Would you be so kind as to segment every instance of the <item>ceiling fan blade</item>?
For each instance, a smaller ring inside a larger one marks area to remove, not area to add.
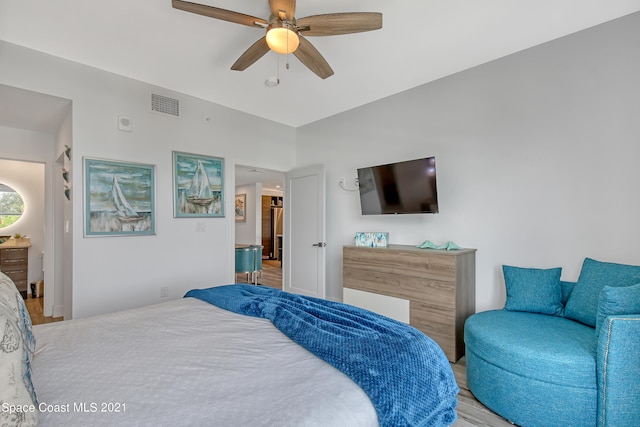
[[[308,40],[301,36],[299,36],[300,42],[298,49],[293,53],[304,65],[321,78],[325,79],[334,74],[334,73],[328,63],[320,53]]]
[[[236,12],[205,5],[179,0],[172,0],[172,6],[177,9],[217,19],[249,26],[263,28],[269,24],[266,20]]]
[[[294,19],[296,6],[296,0],[269,0],[270,5],[272,14],[277,17],[280,17],[280,11],[284,11],[286,20],[292,21]]]
[[[231,68],[233,70],[240,71],[244,70],[250,66],[267,53],[270,49],[266,42],[266,36],[260,39],[247,49],[236,61]]]
[[[298,19],[297,24],[298,28],[306,36],[325,36],[347,34],[376,30],[382,28],[382,14],[375,12],[356,12],[354,13],[337,13],[311,16]]]

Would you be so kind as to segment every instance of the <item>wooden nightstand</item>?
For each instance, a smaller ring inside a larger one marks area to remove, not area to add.
[[[27,296],[28,272],[28,247],[7,246],[9,247],[0,247],[0,270],[10,278],[11,278],[25,300]]]

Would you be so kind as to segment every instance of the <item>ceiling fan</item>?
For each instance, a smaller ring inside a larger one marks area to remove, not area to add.
[[[376,30],[382,28],[382,14],[373,12],[335,13],[310,16],[298,19],[295,18],[296,0],[269,0],[271,15],[268,21],[260,18],[236,12],[205,5],[179,0],[172,0],[173,8],[213,18],[258,28],[266,29],[266,34],[246,50],[231,67],[232,70],[243,71],[271,50],[281,54],[293,53],[303,64],[322,79],[329,77],[335,73],[321,54],[304,36],[324,36],[348,34]]]

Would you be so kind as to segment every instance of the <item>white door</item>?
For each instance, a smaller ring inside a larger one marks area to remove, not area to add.
[[[320,298],[326,298],[325,279],[325,178],[324,167],[320,165],[290,171],[286,175],[284,203],[286,207],[284,215],[284,256],[283,267],[285,271],[284,278],[285,291]]]

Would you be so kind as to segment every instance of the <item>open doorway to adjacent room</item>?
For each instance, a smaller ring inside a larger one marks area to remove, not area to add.
[[[29,257],[27,281],[27,294],[31,297],[31,283],[36,283],[39,297],[37,303],[42,316],[53,319],[61,318],[70,319],[72,311],[72,259],[72,199],[65,197],[65,167],[70,170],[70,159],[65,158],[62,152],[65,146],[72,147],[72,134],[71,127],[72,105],[71,100],[0,84],[0,156],[6,161],[18,162],[17,175],[11,178],[16,187],[26,187],[34,181],[36,175],[28,169],[28,165],[41,164],[44,171],[37,174],[37,181],[42,183],[42,196],[38,196],[39,203],[35,205],[31,189],[25,202],[25,209],[39,209],[43,216],[33,225],[17,221],[10,234],[19,233],[34,237],[29,239]],[[0,182],[7,180],[8,166],[3,164],[5,176]]]
[[[247,283],[256,282],[261,285],[273,287],[279,289],[283,288],[282,264],[283,260],[283,222],[285,206],[283,201],[285,176],[283,172],[248,166],[236,165],[235,172],[235,214],[236,218],[235,229],[235,238],[236,248],[241,248],[252,245],[262,246],[260,264],[260,273],[252,279],[251,274],[245,273],[243,268],[236,268],[236,283]]]

